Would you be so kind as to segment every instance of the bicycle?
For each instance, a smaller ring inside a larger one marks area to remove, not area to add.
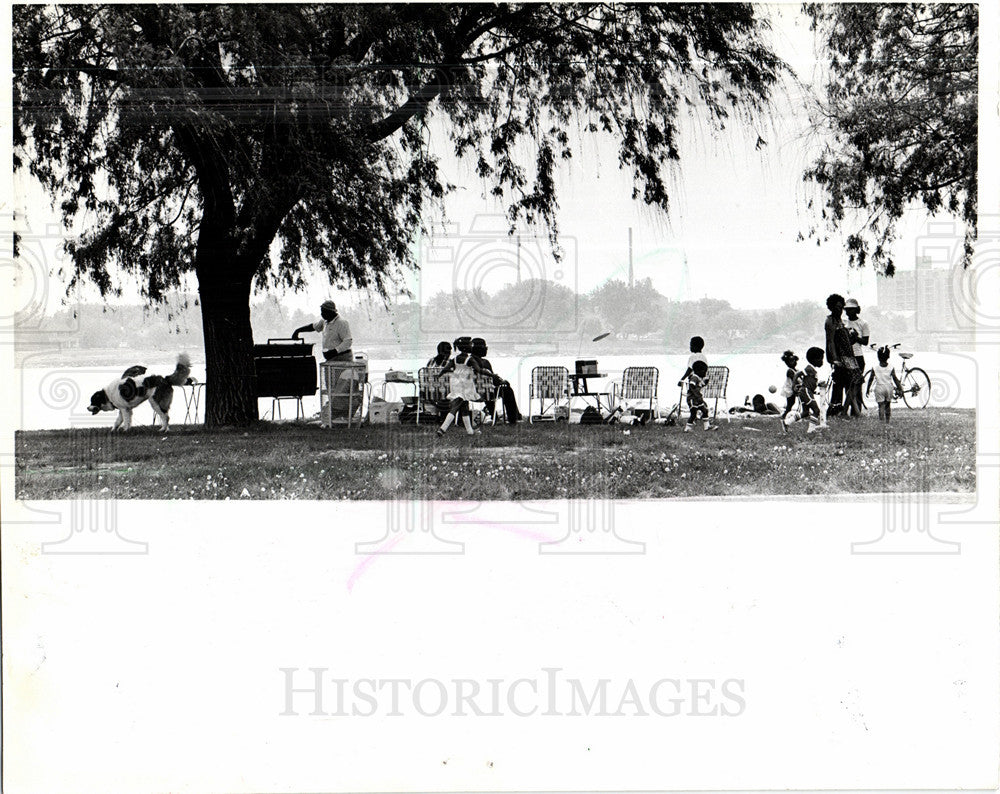
[[[896,401],[901,397],[909,409],[921,409],[926,408],[929,402],[931,393],[931,380],[925,371],[918,367],[907,367],[907,361],[913,357],[913,353],[903,352],[896,353],[903,360],[900,375],[901,390],[894,390],[892,400]],[[870,399],[872,383],[866,385],[864,397]],[[868,381],[874,369],[870,368],[864,372],[863,380]],[[901,347],[901,342],[888,346],[891,351]],[[879,345],[873,344],[868,346],[873,350],[877,350]]]

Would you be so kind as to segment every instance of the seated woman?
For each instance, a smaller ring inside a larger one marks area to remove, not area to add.
[[[440,341],[437,345],[437,354],[426,362],[426,367],[442,369],[450,363],[453,350],[452,344],[447,341]],[[438,411],[442,416],[448,412],[451,401],[442,395],[440,398],[433,401]],[[456,347],[453,351],[457,354],[459,352]]]
[[[446,341],[440,341],[437,346],[437,354],[427,362],[426,367],[444,367],[450,360],[452,349],[452,345]]]
[[[472,355],[477,359],[481,370],[492,375],[493,381],[497,388],[496,396],[502,401],[507,423],[516,424],[521,418],[517,405],[514,392],[508,381],[494,373],[492,366],[487,358],[488,348],[484,339],[480,338],[471,339],[472,347]],[[486,401],[486,412],[492,415],[494,411],[494,400]]]

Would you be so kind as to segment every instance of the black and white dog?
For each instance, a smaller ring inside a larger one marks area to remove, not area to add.
[[[178,357],[174,372],[167,376],[145,375],[147,368],[142,366],[134,366],[127,369],[120,378],[116,379],[105,388],[93,394],[88,409],[94,415],[102,411],[118,410],[119,414],[112,429],[130,430],[133,409],[145,401],[149,402],[155,414],[161,421],[164,433],[169,430],[168,414],[173,395],[173,387],[188,384],[190,374],[190,361],[188,356],[182,352]]]

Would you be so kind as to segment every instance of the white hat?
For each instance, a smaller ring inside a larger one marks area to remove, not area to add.
[[[853,308],[860,309],[860,304],[856,299],[852,298],[848,298],[845,303],[845,309],[849,308]]]

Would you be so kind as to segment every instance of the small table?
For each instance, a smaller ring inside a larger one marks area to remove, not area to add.
[[[604,409],[609,413],[613,411],[612,394],[608,392],[591,391],[588,386],[588,380],[607,378],[607,374],[595,373],[586,374],[574,373],[569,374],[572,385],[569,395],[571,401],[578,398],[588,403],[592,400],[598,411]],[[602,398],[606,399],[602,403]]]
[[[186,412],[184,422],[186,424],[197,421],[202,393],[206,385],[206,382],[194,382],[182,385],[182,392],[184,396],[186,408]]]

